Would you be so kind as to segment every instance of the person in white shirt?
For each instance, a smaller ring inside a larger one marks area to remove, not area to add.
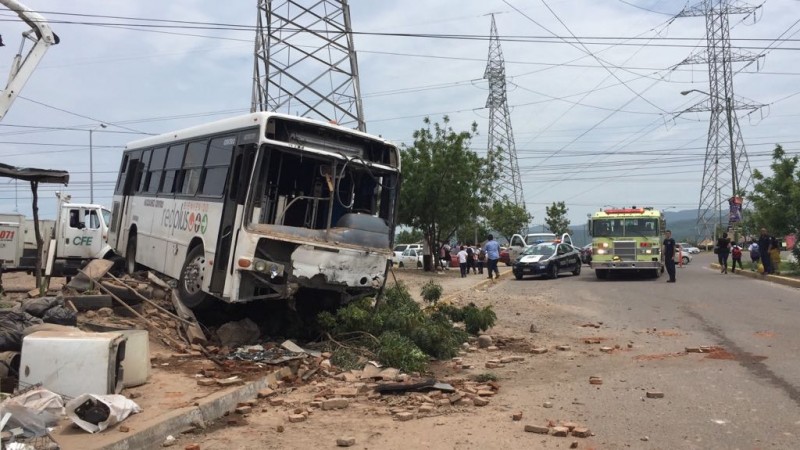
[[[457,255],[459,262],[461,277],[464,278],[467,276],[467,252],[464,245],[462,245]]]

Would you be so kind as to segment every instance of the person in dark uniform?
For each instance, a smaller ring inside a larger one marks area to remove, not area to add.
[[[758,240],[758,244],[761,262],[763,266],[764,270],[763,274],[768,274],[773,272],[772,262],[770,256],[770,252],[774,238],[768,234],[766,228],[761,228],[760,232],[760,236]]]
[[[665,238],[663,242],[663,252],[666,269],[669,276],[667,282],[676,283],[675,257],[676,247],[677,245],[674,239],[672,238],[670,229],[665,231]]]

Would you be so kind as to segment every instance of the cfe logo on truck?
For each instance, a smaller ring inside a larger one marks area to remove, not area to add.
[[[81,246],[83,245],[87,246],[91,246],[93,237],[91,236],[75,236],[72,240],[72,244],[77,246]]]

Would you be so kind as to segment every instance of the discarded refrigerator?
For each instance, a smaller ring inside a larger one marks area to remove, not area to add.
[[[125,356],[126,338],[120,333],[109,333],[39,331],[26,336],[23,340],[19,382],[23,386],[41,383],[43,387],[53,392],[74,398],[82,394],[95,394],[102,395],[119,393],[123,387],[123,375],[122,362]]]

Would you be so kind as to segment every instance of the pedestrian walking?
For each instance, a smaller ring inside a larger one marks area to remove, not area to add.
[[[500,246],[491,233],[487,237],[487,241],[484,245],[484,249],[487,259],[488,278],[492,280],[495,273],[498,278],[499,276],[498,262],[500,257]]]
[[[751,262],[751,271],[756,271],[757,267],[760,257],[759,248],[758,244],[755,239],[752,239],[751,243],[748,248],[750,254]]]
[[[467,275],[467,252],[465,246],[461,245],[459,253],[458,251],[457,255],[459,263],[461,278],[465,278]]]
[[[486,258],[486,253],[483,249],[479,247],[478,249],[477,262],[478,274],[483,274],[484,267]]]
[[[668,283],[676,283],[675,257],[676,247],[677,245],[671,234],[671,230],[666,230],[665,234],[665,238],[663,242],[663,252],[666,269],[669,276]]]
[[[767,232],[767,228],[761,228],[760,233],[761,233],[758,240],[758,244],[760,256],[760,261],[763,266],[764,270],[763,274],[765,275],[773,272],[770,255],[771,245],[774,239]]]
[[[741,272],[743,270],[742,261],[742,250],[740,246],[735,244],[731,249],[732,267],[732,273],[734,273],[738,262],[738,264]]]
[[[727,274],[728,270],[728,259],[730,252],[730,240],[728,237],[727,232],[724,232],[721,237],[717,240],[718,257],[718,261],[721,267],[721,273]]]

